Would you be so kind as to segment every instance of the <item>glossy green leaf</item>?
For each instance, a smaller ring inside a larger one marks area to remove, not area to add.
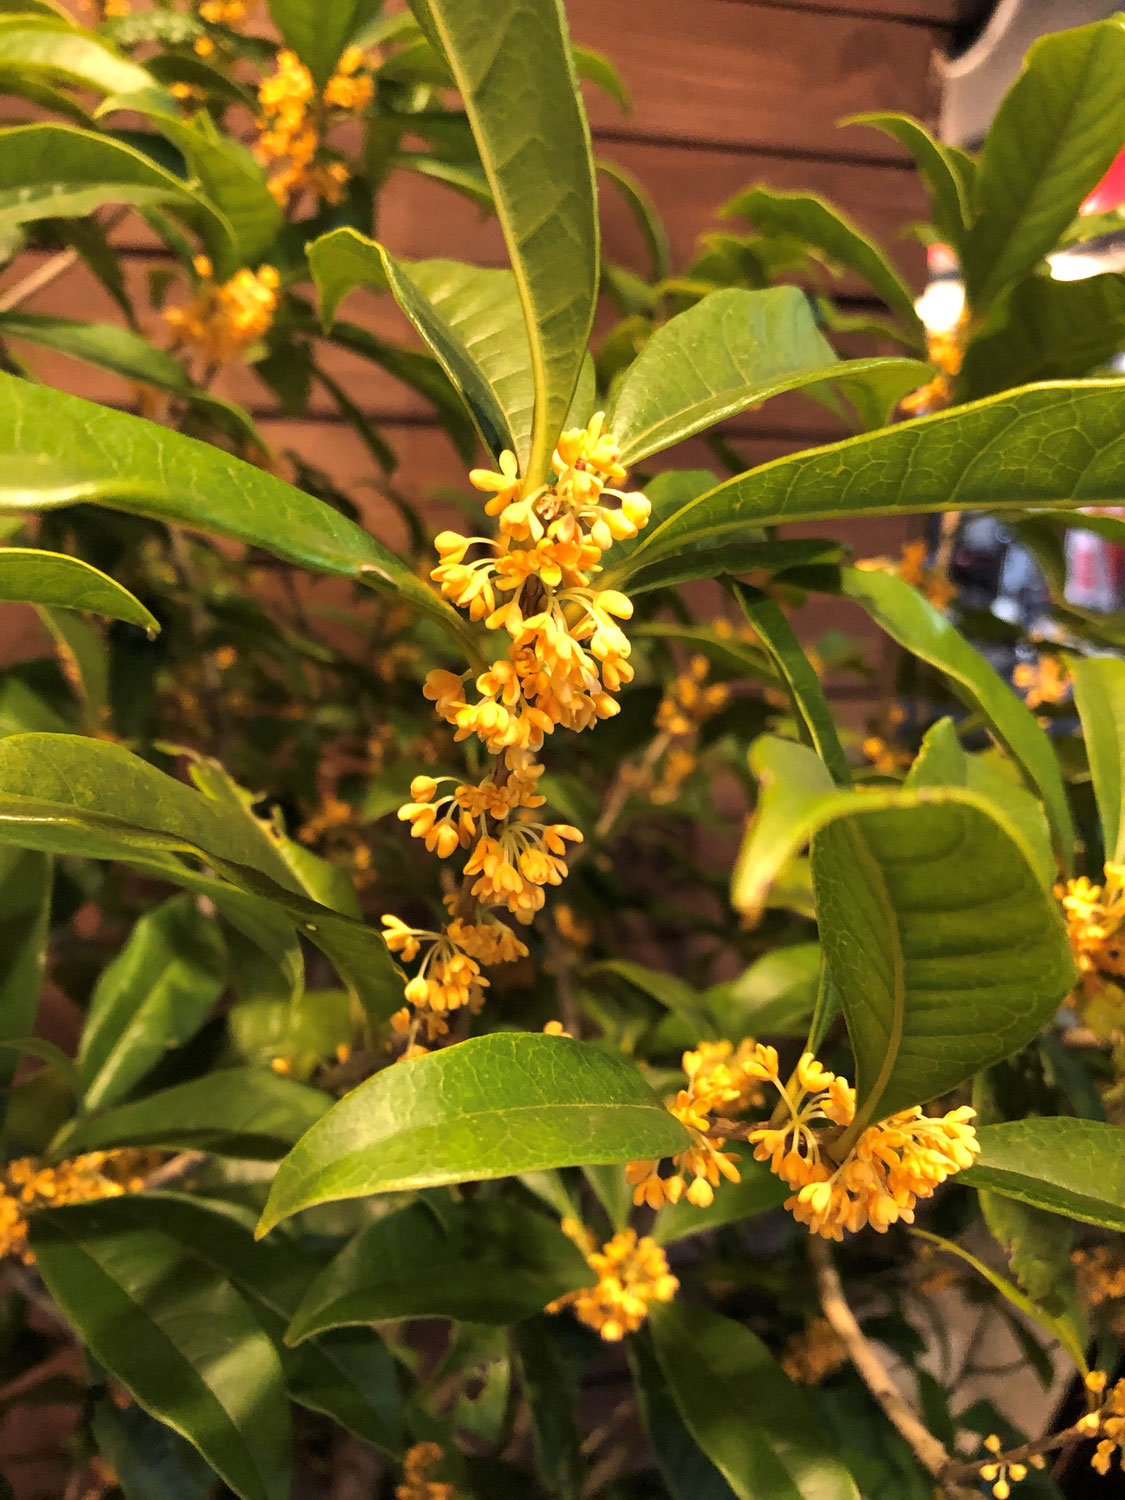
[[[627,1059],[560,1036],[503,1033],[480,1037],[383,1071],[346,1096],[281,1164],[259,1230],[262,1234],[287,1216],[319,1202],[453,1182],[499,1177],[560,1166],[660,1157],[681,1150],[688,1137]]]
[[[649,1329],[643,1328],[627,1342],[627,1351],[639,1412],[653,1449],[662,1476],[673,1500],[736,1500],[734,1492],[723,1476],[692,1437],[670,1393],[654,1351]]]
[[[805,243],[833,269],[851,271],[861,276],[886,304],[903,319],[912,335],[922,344],[923,333],[910,290],[882,252],[844,214],[816,196],[757,187],[740,193],[726,205],[722,212],[750,220],[760,234],[792,236]]]
[[[623,462],[627,467],[724,419],[784,392],[837,380],[843,392],[870,373],[893,369],[901,373],[904,392],[925,381],[930,368],[911,361],[869,359],[840,362],[816,326],[807,296],[794,286],[755,290],[731,288],[711,294],[658,329],[615,386],[607,414],[607,426],[621,445]]]
[[[289,1493],[290,1425],[278,1355],[241,1295],[215,1271],[159,1229],[134,1227],[126,1199],[52,1209],[36,1215],[31,1230],[37,1267],[52,1296],[96,1358],[120,1380],[141,1406],[187,1438],[242,1500],[284,1500]]]
[[[368,0],[335,0],[327,7],[319,0],[269,0],[269,13],[287,45],[308,67],[318,87],[322,88],[331,75],[342,52],[356,34],[367,25],[378,8]]]
[[[349,1430],[387,1452],[399,1454],[403,1446],[401,1394],[394,1361],[387,1346],[371,1329],[332,1331],[307,1341],[296,1351],[282,1344],[283,1333],[321,1259],[310,1256],[309,1247],[280,1234],[264,1244],[253,1239],[253,1215],[234,1204],[180,1193],[152,1192],[127,1197],[118,1213],[139,1227],[163,1230],[231,1282],[251,1303],[256,1317],[278,1348],[287,1389],[296,1402],[327,1414]]]
[[[905,786],[960,786],[970,788],[999,808],[1020,832],[1034,856],[1034,863],[1044,886],[1052,886],[1057,872],[1050,832],[1041,804],[1028,789],[1017,766],[999,751],[991,750],[969,754],[962,749],[952,719],[944,718],[935,723],[924,735],[918,754],[905,779]]]
[[[384,247],[351,229],[338,229],[309,246],[309,264],[320,294],[322,318],[331,322],[342,299],[357,285],[389,289],[461,396],[487,449],[495,456],[505,448],[515,452],[525,471],[530,453],[534,391],[519,296],[510,271],[477,268],[446,260],[409,262],[393,258]]]
[[[1106,173],[1125,140],[1125,100],[1118,84],[1125,64],[1125,22],[1116,18],[1042,37],[1028,52],[1022,74],[1001,103],[981,151],[974,195],[978,213],[964,248],[963,273],[971,306],[980,313],[1007,287],[1025,275],[1055,245],[1085,199]]]
[[[750,1035],[756,1038],[797,1034],[814,1006],[819,981],[820,945],[815,942],[802,942],[774,948],[755,961],[735,980],[717,985],[705,993],[704,999],[715,1018],[720,1035],[736,1042]]]
[[[760,1339],[744,1326],[700,1306],[690,1306],[678,1301],[650,1305],[650,1321],[655,1351],[670,1392],[693,1439],[723,1475],[740,1500],[826,1500],[859,1500],[859,1493],[803,1392],[788,1379]]]
[[[1125,829],[1121,812],[1125,801],[1125,662],[1111,656],[1083,657],[1075,655],[1066,658],[1074,685],[1075,701],[1080,717],[1102,831],[1103,846],[1106,860],[1121,861],[1125,856]]]
[[[589,47],[576,45],[572,48],[577,75],[583,80],[596,84],[618,104],[622,112],[628,115],[632,110],[632,101],[626,84],[618,69],[605,54]]]
[[[1074,281],[1060,281],[1046,275],[1032,275],[1017,284],[1005,300],[1002,309],[967,346],[956,388],[962,399],[975,399],[1031,382],[1084,377],[1108,362],[1125,344],[1125,276],[1109,273]]]
[[[222,134],[207,113],[201,110],[193,121],[186,121],[172,108],[173,100],[163,107],[160,98],[153,101],[126,97],[119,101],[123,106],[137,109],[153,121],[158,131],[181,151],[190,173],[206,197],[227,220],[234,235],[234,262],[229,268],[255,262],[273,242],[283,223],[283,212],[269,190],[264,169],[249,149],[234,137]]]
[[[948,1092],[983,1067],[1020,1049],[1049,1019],[1074,983],[1074,969],[1064,929],[1051,897],[1042,888],[1026,848],[1011,825],[1005,828],[987,803],[951,789],[931,789],[934,804],[860,810],[822,827],[812,847],[812,872],[824,954],[839,996],[856,1060],[857,1122],[861,1125]]]
[[[460,0],[414,0],[411,7],[420,24],[440,46],[460,92],[492,193],[525,317],[535,395],[535,410],[527,473],[533,485],[545,480],[555,444],[569,410],[592,326],[598,276],[598,219],[589,132],[579,96],[561,0],[480,0],[468,7]]]
[[[0,314],[0,338],[22,341],[45,347],[132,380],[140,381],[180,393],[186,393],[191,387],[182,365],[172,356],[155,347],[145,338],[129,329],[110,324],[88,323],[17,311]]]
[[[674,1205],[667,1205],[660,1210],[651,1232],[659,1244],[668,1244],[727,1225],[738,1223],[780,1206],[793,1191],[769,1169],[768,1163],[755,1161],[750,1147],[736,1142],[725,1142],[721,1148],[738,1156],[741,1179],[738,1183],[723,1182],[716,1191],[712,1204],[704,1208],[697,1207],[684,1198]]]
[[[982,1126],[978,1132],[981,1151],[973,1167],[958,1175],[958,1183],[1005,1194],[1031,1206],[1125,1233],[1125,1157],[1120,1126],[1069,1117],[1040,1117]]]
[[[992,803],[969,788],[936,786],[905,788],[871,786],[857,793],[835,789],[819,759],[803,747],[766,736],[755,745],[751,760],[760,781],[759,804],[735,869],[733,896],[736,908],[757,911],[776,872],[811,838],[814,887],[825,959],[845,1016],[856,1061],[860,1128],[875,1114],[882,1117],[947,1092],[986,1065],[1016,1051],[1036,1034],[1072,987],[1075,972],[1058,907],[1037,876],[1031,852],[1015,825]]]
[[[979,1199],[982,1216],[992,1236],[1004,1250],[1011,1270],[1020,1285],[1034,1301],[1050,1306],[1062,1301],[1068,1282],[1074,1278],[1071,1258],[1074,1242],[1074,1225],[1067,1219],[1030,1206],[1004,1194],[980,1190]]]
[[[324,1094],[264,1068],[219,1069],[205,1076],[74,1121],[60,1135],[54,1146],[58,1155],[131,1146],[200,1151],[274,1161],[323,1115],[331,1100]]]
[[[233,248],[233,232],[223,216],[185,182],[130,145],[98,133],[56,124],[36,124],[0,130],[0,233],[7,233],[15,226],[44,218],[81,217],[108,203],[127,204],[141,208],[163,205],[197,231],[216,263],[226,264]]]
[[[892,137],[909,150],[930,196],[934,224],[946,241],[956,249],[962,245],[968,214],[967,198],[956,166],[947,149],[918,120],[903,114],[875,112],[855,115],[840,121],[841,125],[867,125]]]
[[[1033,386],[772,461],[703,492],[643,534],[618,577],[682,554],[686,546],[709,544],[708,567],[688,576],[714,576],[713,553],[745,536],[747,528],[844,517],[978,509],[998,511],[1120,504],[1125,497],[1125,466],[1121,457],[1124,426],[1118,380],[1091,380],[1078,383]]]
[[[1023,772],[1029,786],[1041,800],[1048,815],[1060,861],[1069,866],[1076,837],[1057,757],[1045,732],[1014,690],[962,636],[946,617],[903,580],[890,573],[849,567],[840,569],[841,595],[861,605],[884,630],[915,656],[933,665],[948,678],[957,694],[983,717],[989,728]]]
[[[395,595],[436,620],[472,650],[470,633],[457,615],[397,557],[325,503],[212,446],[132,416],[6,375],[0,375],[0,513],[51,509],[89,502],[234,539],[314,570],[340,575]],[[123,476],[123,455],[128,454],[127,477]]]
[[[154,87],[154,79],[143,67],[121,55],[91,33],[77,29],[16,24],[0,27],[0,68],[19,70],[32,76],[41,75],[72,85],[106,94],[123,93]]]
[[[353,1238],[309,1286],[285,1337],[293,1345],[329,1328],[414,1318],[448,1318],[466,1322],[507,1324],[534,1315],[559,1296],[589,1283],[590,1271],[583,1256],[551,1219],[515,1204],[478,1200],[444,1205],[439,1218],[420,1202],[378,1220]]]
[[[21,602],[88,611],[141,626],[154,635],[161,628],[152,613],[125,588],[91,565],[71,556],[37,549],[0,547],[0,601]]]
[[[768,650],[790,698],[803,741],[815,750],[838,785],[851,785],[851,775],[821,683],[786,617],[775,601],[763,593],[735,584],[732,589],[752,628]]]
[[[29,1035],[35,1022],[45,970],[53,878],[53,862],[42,853],[0,847],[0,951],[5,955],[0,975],[0,1039],[7,1044]],[[0,1085],[11,1085],[19,1060],[19,1051],[6,1045],[0,1053]]]
[[[633,216],[649,256],[651,274],[654,281],[660,281],[672,274],[672,255],[666,228],[647,189],[641,182],[617,163],[600,157],[595,163],[597,172],[612,182]]]
[[[214,919],[201,910],[196,898],[181,894],[142,915],[125,945],[103,971],[94,990],[81,1039],[78,1061],[85,1110],[95,1110],[119,1101],[161,1059],[168,1048],[182,1045],[198,1031],[225,988],[227,966],[224,947]]]

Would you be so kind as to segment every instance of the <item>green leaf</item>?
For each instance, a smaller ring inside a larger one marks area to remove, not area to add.
[[[121,1200],[120,1215],[140,1228],[154,1227],[165,1232],[231,1282],[249,1300],[260,1323],[278,1347],[287,1388],[294,1401],[328,1415],[354,1433],[390,1453],[402,1452],[402,1400],[394,1361],[385,1343],[372,1331],[341,1330],[310,1339],[298,1351],[283,1346],[283,1332],[321,1258],[310,1258],[309,1247],[278,1234],[268,1244],[254,1241],[252,1214],[230,1203],[181,1194],[151,1191]]]
[[[844,214],[816,196],[797,192],[784,192],[756,186],[739,194],[722,209],[724,214],[748,219],[760,234],[792,236],[805,243],[834,270],[849,270],[861,276],[886,304],[906,322],[908,329],[920,346],[924,346],[924,334],[910,290],[880,250]]]
[[[815,942],[804,942],[774,948],[750,965],[738,979],[714,987],[703,996],[715,1018],[720,1035],[737,1042],[748,1036],[758,1038],[776,1035],[796,1035],[814,1007],[819,982],[820,946]]]
[[[553,450],[568,412],[592,327],[598,276],[598,220],[589,131],[581,105],[561,0],[480,0],[468,7],[460,0],[413,0],[411,8],[425,31],[439,43],[460,92],[493,196],[524,313],[535,393],[535,407],[530,455],[525,473],[534,487],[546,480]]]
[[[215,447],[132,416],[6,375],[0,375],[0,513],[52,509],[87,502],[231,538],[308,568],[345,577],[396,596],[436,620],[473,653],[472,636],[458,616],[398,558],[330,506]],[[129,454],[127,477],[121,473],[121,454]]]
[[[650,1320],[655,1351],[670,1392],[692,1437],[723,1475],[740,1500],[828,1500],[859,1500],[859,1493],[803,1392],[788,1379],[760,1339],[744,1326],[701,1307],[676,1301],[651,1305]]]
[[[389,289],[461,396],[487,449],[495,456],[505,449],[515,452],[525,473],[530,453],[534,388],[528,363],[523,314],[511,272],[477,268],[446,260],[410,262],[394,258],[382,246],[351,229],[339,229],[313,242],[308,251],[310,268],[319,290],[322,318],[330,324],[342,299],[357,285]]]
[[[1068,379],[1087,375],[1109,361],[1125,345],[1125,277],[1109,273],[1069,282],[1038,274],[1027,277],[1012,289],[1000,313],[969,341],[956,388],[961,399],[975,399],[1034,381]]]
[[[978,1131],[981,1151],[973,1167],[958,1176],[959,1183],[1007,1195],[1034,1207],[1120,1232],[1125,1231],[1125,1161],[1121,1127],[1100,1122],[1067,1117],[1042,1117],[982,1126]]]
[[[1110,656],[1084,657],[1073,655],[1066,658],[1074,685],[1075,702],[1079,713],[1101,825],[1104,854],[1107,861],[1119,862],[1125,857],[1125,831],[1121,812],[1125,801],[1125,662]]]
[[[99,629],[83,616],[68,609],[59,610],[52,607],[39,605],[36,610],[53,640],[63,674],[82,707],[82,727],[87,735],[96,735],[110,722],[109,689],[109,658],[105,640]]]
[[[619,71],[606,55],[592,48],[576,45],[572,48],[577,75],[582,79],[596,84],[616,102],[624,114],[631,113],[633,105],[627,87]]]
[[[714,292],[658,329],[613,389],[606,424],[622,447],[622,461],[627,467],[728,417],[784,392],[837,380],[846,395],[848,384],[874,371],[897,370],[902,376],[903,390],[911,389],[927,378],[930,368],[913,361],[869,359],[841,362],[817,328],[806,295],[789,286],[755,290],[735,288]]]
[[[733,899],[739,910],[759,910],[772,877],[813,835],[812,868],[823,951],[846,1020],[857,1065],[858,1131],[875,1114],[885,1116],[945,1093],[986,1065],[1016,1051],[1036,1034],[1071,988],[1075,972],[1058,906],[1039,881],[1031,853],[1014,824],[988,800],[968,788],[936,786],[902,788],[872,786],[858,793],[834,788],[821,762],[806,748],[766,736],[753,747],[752,764],[760,780],[759,804],[735,869]]]
[[[45,77],[105,94],[124,93],[155,87],[155,80],[142,66],[122,56],[89,32],[76,29],[27,24],[0,26],[0,68],[17,70],[32,77]]]
[[[962,268],[970,303],[979,314],[1007,287],[1024,276],[1055,245],[1083,202],[1109,169],[1125,138],[1125,100],[1118,84],[1125,64],[1125,22],[1118,17],[1043,37],[1029,49],[1022,74],[1004,98],[991,125],[980,156],[975,195],[978,213],[964,248]]]
[[[174,882],[205,891],[243,913],[260,933],[264,922],[275,927],[281,913],[330,958],[343,981],[354,990],[371,1019],[390,1014],[400,994],[398,973],[378,932],[307,898],[285,860],[244,820],[114,744],[71,735],[11,735],[0,742],[0,843],[104,859],[120,859],[157,873]],[[188,853],[208,863],[232,884],[218,887],[166,852]],[[256,899],[249,907],[243,893]]]
[[[289,1493],[290,1427],[278,1355],[241,1295],[223,1278],[167,1234],[134,1227],[126,1214],[115,1212],[124,1199],[52,1209],[36,1214],[30,1229],[37,1267],[50,1293],[93,1354],[129,1390],[139,1404],[190,1441],[242,1500],[284,1500]]]
[[[600,157],[595,164],[597,171],[613,183],[632,214],[649,254],[652,279],[658,282],[672,275],[672,254],[667,232],[650,194],[641,182],[617,163]]]
[[[1032,1207],[1004,1194],[981,1190],[979,1196],[982,1215],[990,1232],[1005,1251],[1011,1268],[1021,1286],[1034,1301],[1050,1306],[1055,1303],[1073,1275],[1070,1260],[1074,1242],[1073,1226],[1068,1220]]]
[[[818,677],[782,610],[769,596],[734,583],[732,589],[749,623],[768,650],[788,692],[803,741],[815,750],[838,785],[851,785],[851,772],[837,735],[831,712]]]
[[[180,894],[142,916],[122,949],[103,971],[94,990],[81,1039],[78,1061],[84,1110],[95,1110],[118,1101],[163,1057],[166,1049],[182,1045],[198,1031],[225,988],[227,964],[224,946],[213,917],[205,914],[194,897]]]
[[[642,1328],[626,1345],[639,1410],[662,1475],[673,1500],[735,1500],[734,1492],[690,1434],[670,1393],[655,1355],[649,1330]]]
[[[183,155],[190,173],[208,199],[230,224],[235,239],[235,265],[253,264],[274,241],[283,223],[283,212],[269,190],[264,169],[248,148],[232,136],[221,134],[210,115],[203,110],[189,123],[170,107],[161,107],[161,101],[125,97],[118,101],[108,101],[107,108],[115,103],[144,113],[166,139],[172,142]]]
[[[1057,872],[1049,828],[1041,805],[1024,783],[1019,768],[999,751],[991,750],[968,755],[962,749],[951,719],[942,718],[926,732],[918,754],[905,780],[905,786],[961,786],[970,788],[999,808],[1019,831],[1033,854],[1035,866],[1045,887],[1052,886]]]
[[[538,1212],[512,1204],[479,1200],[444,1204],[439,1218],[424,1203],[416,1203],[375,1222],[353,1238],[308,1288],[285,1337],[296,1345],[314,1334],[340,1326],[433,1317],[469,1322],[508,1324],[541,1312],[548,1302],[589,1283],[591,1274],[584,1257],[553,1222]]]
[[[1070,1357],[1079,1373],[1084,1375],[1087,1371],[1083,1342],[1078,1338],[1075,1324],[1068,1315],[1057,1317],[1032,1299],[1006,1277],[956,1243],[925,1230],[914,1228],[909,1231],[912,1236],[927,1242],[962,1260],[981,1276],[1013,1307],[1046,1332],[1049,1338],[1057,1339]]]
[[[191,387],[184,369],[173,356],[155,347],[145,338],[129,329],[107,324],[86,323],[17,311],[0,314],[0,338],[20,340],[50,349],[132,380],[140,381],[185,395]]]
[[[586,1469],[576,1417],[579,1392],[572,1365],[566,1360],[556,1329],[546,1317],[527,1319],[512,1330],[512,1341],[518,1363],[521,1386],[530,1412],[537,1468],[548,1493],[560,1500],[580,1500],[586,1479]]]
[[[1063,924],[1014,827],[1003,825],[986,802],[949,789],[930,789],[935,804],[854,810],[848,818],[823,825],[812,847],[812,872],[823,948],[846,1021],[855,1058],[858,1112],[853,1138],[866,1123],[942,1095],[990,1063],[1017,1051],[1048,1021],[1073,984],[1074,970]]]
[[[44,218],[81,217],[108,203],[126,204],[141,208],[163,205],[194,228],[218,265],[228,264],[233,248],[233,231],[224,217],[188,184],[131,146],[99,133],[56,124],[36,124],[0,130],[0,234],[8,234],[16,226]]]
[[[126,1500],[208,1500],[214,1488],[214,1472],[196,1451],[170,1428],[155,1420],[135,1402],[120,1408],[107,1393],[94,1404],[90,1427],[99,1452],[113,1471]]]
[[[1037,794],[1046,809],[1061,862],[1068,868],[1076,838],[1057,757],[1047,735],[1015,691],[958,632],[948,619],[908,584],[891,573],[847,567],[840,570],[840,594],[863,607],[881,627],[912,654],[933,665],[949,679],[957,695],[984,718],[991,731],[1021,769],[1029,787]]]
[[[29,548],[0,548],[0,600],[89,611],[144,627],[153,636],[159,631],[159,624],[151,612],[125,588],[91,565],[69,555]]]
[[[699,551],[708,565],[683,577],[714,576],[713,554],[746,535],[747,528],[850,517],[977,509],[1000,511],[1120,504],[1125,496],[1125,476],[1120,455],[1123,429],[1119,380],[1090,380],[1030,387],[778,459],[699,494],[642,536],[616,577],[682,554],[686,546],[708,544],[712,551]]]
[[[947,149],[917,120],[910,116],[894,113],[875,112],[853,115],[839,122],[841,126],[868,125],[900,142],[911,154],[930,196],[934,225],[953,248],[959,249],[962,244],[968,219],[968,204],[959,173]]]
[[[264,1160],[276,1160],[323,1115],[330,1102],[328,1095],[263,1068],[220,1069],[207,1075],[70,1123],[54,1142],[57,1155],[130,1146],[199,1151]]]
[[[27,1036],[35,1023],[45,970],[54,869],[49,856],[33,851],[21,851],[0,847],[0,950],[6,957],[0,976],[0,1037],[6,1044]],[[0,1054],[0,1085],[10,1086],[20,1057],[17,1050],[6,1046]]]
[[[722,1182],[709,1206],[700,1208],[683,1199],[675,1205],[667,1205],[660,1210],[651,1232],[659,1244],[668,1244],[727,1225],[738,1223],[780,1206],[793,1191],[769,1169],[768,1163],[754,1161],[751,1147],[729,1141],[722,1144],[722,1149],[738,1156],[741,1179],[739,1183]]]
[[[308,67],[318,87],[322,88],[334,71],[340,55],[355,35],[369,22],[376,7],[367,0],[333,0],[328,8],[318,0],[269,0],[269,13],[287,45]]]
[[[282,1163],[259,1227],[262,1234],[288,1216],[320,1202],[447,1183],[492,1178],[555,1167],[662,1157],[682,1149],[688,1137],[627,1059],[560,1036],[503,1033],[484,1036],[391,1067],[361,1085],[331,1110]]]

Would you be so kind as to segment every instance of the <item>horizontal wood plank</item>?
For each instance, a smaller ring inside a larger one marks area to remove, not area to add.
[[[821,154],[883,160],[903,156],[894,144],[868,130],[836,128],[840,118],[866,109],[905,110],[932,119],[938,98],[931,55],[944,34],[933,28],[862,15],[813,13],[727,0],[665,0],[639,7],[636,0],[570,0],[568,8],[575,41],[606,50],[618,65],[634,98],[634,113],[623,121],[617,105],[595,90],[589,93],[590,118],[596,134],[775,150],[789,154]]]
[[[952,26],[965,19],[973,6],[973,0],[730,0],[735,4],[769,6],[787,9],[826,13],[838,13],[885,17],[898,20],[927,23],[942,26]]]

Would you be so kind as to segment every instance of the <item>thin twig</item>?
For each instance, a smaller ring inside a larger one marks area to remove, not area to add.
[[[9,311],[52,282],[69,269],[79,258],[76,250],[70,248],[56,255],[38,267],[0,296],[0,313]]]
[[[1005,1465],[1024,1462],[1034,1457],[1048,1454],[1075,1443],[1089,1439],[1093,1435],[1078,1423],[1068,1428],[995,1455],[990,1452],[980,1460],[961,1463],[951,1462],[940,1477],[944,1483],[979,1478],[981,1464],[994,1464]]]
[[[145,1178],[145,1190],[164,1188],[180,1181],[189,1175],[206,1161],[207,1153],[200,1151],[185,1151],[170,1159]]]
[[[810,1260],[814,1271],[820,1303],[826,1319],[845,1347],[853,1365],[889,1420],[909,1445],[924,1468],[937,1480],[952,1466],[952,1459],[943,1445],[922,1423],[895,1385],[879,1357],[863,1333],[847,1301],[838,1275],[825,1242],[817,1236],[811,1236],[809,1248]]]

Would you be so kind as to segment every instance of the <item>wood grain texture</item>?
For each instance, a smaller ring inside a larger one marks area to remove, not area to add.
[[[974,0],[730,0],[732,4],[750,4],[805,11],[887,17],[893,19],[949,26],[967,18],[974,7]]]
[[[835,128],[839,118],[867,109],[905,110],[931,119],[938,99],[931,55],[945,33],[939,28],[853,14],[814,12],[723,0],[664,0],[642,5],[636,0],[570,0],[568,10],[575,41],[610,51],[620,67],[634,98],[634,113],[623,121],[616,105],[594,90],[588,96],[595,135],[683,141],[778,151],[793,155],[823,154],[878,160],[905,159],[900,150],[869,130]]]

